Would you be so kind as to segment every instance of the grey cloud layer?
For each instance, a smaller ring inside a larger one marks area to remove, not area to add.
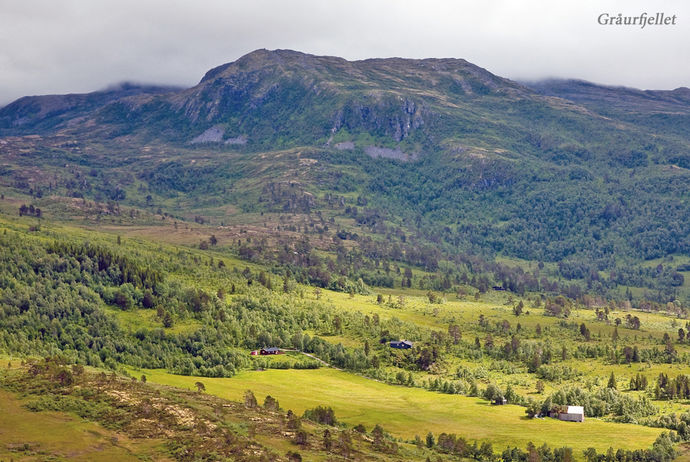
[[[96,0],[0,0],[0,105],[24,95],[92,91],[123,80],[193,86],[209,68],[233,60],[257,48],[289,48],[310,53],[336,55],[351,59],[394,56],[417,58],[430,57],[461,57],[500,75],[516,79],[567,77],[641,88],[669,89],[690,84],[690,3],[684,1],[594,0],[491,0],[411,1],[355,0],[336,2],[324,0],[250,0],[245,1],[223,0]],[[602,13],[634,15],[659,12],[678,15],[678,25],[653,29],[603,27],[595,20]]]

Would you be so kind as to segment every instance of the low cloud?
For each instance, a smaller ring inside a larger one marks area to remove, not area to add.
[[[397,56],[414,58],[435,57],[461,57],[504,77],[532,80],[549,77],[577,78],[608,84],[660,89],[690,86],[690,41],[690,2],[595,1],[477,0],[432,1],[352,0],[345,2],[325,2],[321,0],[268,1],[201,0],[193,2],[178,0],[101,0],[93,3],[79,0],[24,0],[20,2],[0,1],[0,105],[24,95],[94,91],[122,80],[188,86],[196,84],[208,69],[233,60],[257,48],[288,48],[315,54],[337,55],[349,59]],[[678,15],[678,25],[645,28],[605,27],[596,23],[600,13],[633,15],[659,12]]]

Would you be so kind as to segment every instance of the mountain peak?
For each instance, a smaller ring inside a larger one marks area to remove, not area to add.
[[[406,77],[415,77],[420,71],[425,72],[451,74],[464,74],[478,78],[487,83],[492,83],[497,86],[508,84],[512,86],[517,86],[514,82],[498,77],[485,69],[460,58],[431,58],[419,59],[398,57],[376,58],[349,61],[340,57],[321,55],[315,55],[287,49],[258,49],[240,57],[235,61],[218,66],[208,71],[201,80],[200,84],[214,79],[227,73],[244,72],[277,67],[284,69],[341,72],[352,75],[367,72],[387,72],[396,73]]]
[[[262,49],[257,49],[240,57],[236,61],[223,64],[208,71],[200,81],[202,83],[213,79],[221,75],[230,69],[234,69],[244,72],[264,68],[278,66],[293,66],[305,68],[314,68],[318,63],[325,64],[340,64],[349,63],[345,59],[331,56],[319,56],[287,49],[278,49],[274,50]]]

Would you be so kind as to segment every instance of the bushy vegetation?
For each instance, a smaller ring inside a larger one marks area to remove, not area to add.
[[[540,410],[541,415],[547,415],[568,405],[574,405],[583,406],[586,416],[599,417],[610,415],[616,416],[616,421],[637,423],[641,418],[656,414],[659,410],[644,396],[637,398],[630,396],[610,387],[601,388],[593,392],[576,387],[566,387],[558,390],[546,398],[541,405]],[[534,403],[527,407],[527,414],[536,415]]]
[[[267,346],[290,347],[313,353],[342,367],[361,369],[369,367],[369,360],[363,355],[303,334],[304,330],[331,330],[337,314],[318,303],[295,301],[286,306],[265,287],[253,283],[255,276],[251,269],[239,274],[216,268],[223,276],[225,285],[216,293],[185,286],[165,275],[169,264],[148,260],[120,248],[116,250],[102,245],[76,243],[59,239],[44,241],[13,233],[1,235],[0,258],[3,272],[0,276],[1,325],[0,350],[17,354],[64,354],[74,362],[100,367],[116,368],[118,364],[167,369],[183,374],[221,377],[232,375],[237,370],[251,365],[246,349]],[[107,309],[108,305],[124,311],[135,310],[155,310],[159,325],[130,331],[123,330]],[[187,332],[175,332],[165,328],[184,321],[200,326]],[[289,364],[295,367],[316,367],[313,362],[304,360]],[[219,298],[223,291],[236,294],[230,301]],[[285,367],[282,362],[275,367]]]

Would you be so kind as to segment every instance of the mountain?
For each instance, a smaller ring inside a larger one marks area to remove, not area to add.
[[[257,50],[231,63],[210,70],[195,87],[185,90],[158,88],[143,88],[78,95],[23,98],[1,109],[0,122],[6,133],[43,133],[62,129],[77,134],[96,123],[116,135],[155,131],[155,137],[163,141],[190,142],[210,128],[223,135],[209,138],[218,141],[245,136],[254,147],[270,145],[323,144],[340,132],[347,131],[354,136],[365,135],[386,143],[420,143],[425,146],[437,147],[456,138],[479,135],[486,144],[486,137],[498,131],[503,139],[517,129],[525,130],[525,115],[529,120],[558,115],[582,124],[582,109],[555,99],[541,97],[526,87],[499,77],[461,59],[410,60],[394,58],[349,62],[339,58],[314,56],[287,50]]]
[[[230,63],[210,70],[196,86],[187,90],[164,92],[110,92],[62,97],[22,98],[0,111],[1,126],[6,129],[19,128],[12,133],[53,128],[83,127],[93,121],[130,133],[160,128],[159,138],[175,141],[191,141],[209,127],[221,124],[224,139],[246,135],[253,144],[266,144],[287,135],[292,142],[315,143],[327,141],[331,135],[342,129],[373,133],[399,142],[405,139],[428,139],[429,133],[423,127],[425,123],[442,124],[441,116],[456,107],[460,99],[482,103],[488,95],[504,97],[521,95],[526,89],[461,60],[411,60],[392,59],[349,62],[339,58],[313,56],[286,50],[258,50]],[[59,111],[65,115],[56,120]]]
[[[549,79],[536,82],[528,82],[524,84],[541,94],[564,98],[585,106],[602,110],[635,112],[643,114],[656,113],[680,113],[687,114],[690,109],[690,88],[684,87],[669,91],[639,90],[634,88],[605,86],[579,80],[569,80]]]
[[[144,134],[159,141],[180,143],[225,142],[236,145],[246,144],[255,150],[302,145],[328,146],[337,137],[360,146],[370,141],[391,146],[402,143],[408,154],[420,154],[425,150],[452,149],[475,145],[505,149],[513,151],[543,149],[539,139],[546,133],[552,137],[548,144],[589,144],[608,141],[609,131],[632,137],[636,131],[617,122],[621,119],[635,122],[635,117],[669,117],[682,126],[690,106],[690,89],[679,89],[669,93],[597,86],[586,82],[550,80],[533,84],[531,88],[497,76],[462,59],[372,59],[350,62],[340,58],[315,56],[288,50],[257,50],[235,61],[210,70],[195,87],[188,89],[126,85],[119,88],[89,94],[22,98],[0,110],[0,128],[4,134],[36,134],[62,132],[77,135],[93,134],[94,126],[99,137]]]
[[[124,82],[104,90],[86,94],[53,95],[41,96],[29,96],[21,98],[3,108],[0,113],[0,127],[8,132],[21,133],[28,131],[45,131],[54,130],[58,127],[73,125],[107,104],[136,96],[153,95],[177,91],[176,87],[145,85]]]
[[[603,115],[646,127],[651,130],[673,135],[687,139],[690,122],[690,88],[682,87],[669,91],[648,90],[644,91],[632,88],[604,86],[577,80],[557,80],[553,79],[525,84],[539,93],[545,95],[561,97]],[[681,162],[687,168],[690,164],[685,157]]]
[[[683,294],[683,264],[665,263],[654,273],[646,262],[690,253],[690,131],[688,90],[648,91],[602,86],[576,81],[547,81],[521,85],[460,59],[370,59],[357,62],[284,50],[259,50],[208,71],[193,88],[126,87],[89,94],[22,98],[0,110],[2,187],[15,193],[112,201],[148,211],[155,207],[178,218],[218,224],[241,223],[261,213],[256,225],[263,236],[285,235],[291,229],[321,229],[317,240],[325,251],[347,240],[370,258],[404,262],[436,271],[439,261],[465,259],[468,255],[554,263],[554,275],[575,285],[573,295],[589,291],[622,297],[621,287],[641,287],[639,294],[665,301]],[[502,283],[515,286],[514,280],[504,274]]]
[[[252,151],[308,145],[368,148],[375,155],[410,158],[432,151],[454,151],[476,148],[500,149],[517,156],[523,153],[576,160],[578,156],[607,157],[613,135],[628,138],[639,147],[646,145],[645,136],[639,133],[640,123],[650,130],[662,130],[687,142],[688,89],[679,89],[672,92],[644,92],[630,89],[603,87],[577,81],[545,81],[525,87],[460,59],[373,59],[349,62],[340,58],[314,56],[287,50],[257,50],[231,63],[209,70],[197,86],[187,89],[130,86],[83,95],[24,97],[0,110],[0,134],[38,134],[63,133],[81,137],[115,138],[123,136],[174,143],[212,143],[245,146]]]

